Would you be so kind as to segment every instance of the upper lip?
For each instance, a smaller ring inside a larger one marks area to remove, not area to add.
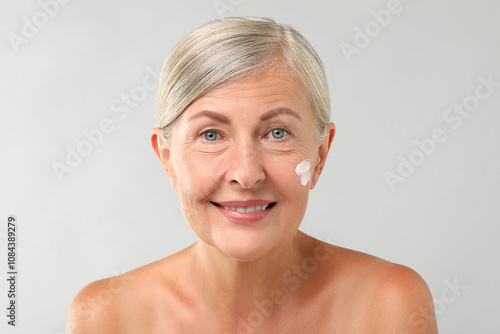
[[[238,201],[233,201],[217,202],[213,202],[213,203],[224,206],[229,207],[240,207],[244,208],[248,207],[259,206],[267,205],[275,202],[265,200],[255,199],[256,200]]]

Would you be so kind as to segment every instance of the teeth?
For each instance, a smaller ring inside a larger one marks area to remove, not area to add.
[[[222,206],[224,209],[229,210],[235,211],[239,213],[249,213],[257,211],[264,211],[270,205],[268,204],[266,205],[259,206],[245,207],[247,208],[241,207],[232,207]]]

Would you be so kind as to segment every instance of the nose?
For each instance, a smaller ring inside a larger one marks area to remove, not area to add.
[[[263,182],[265,178],[265,172],[262,165],[261,157],[261,153],[254,143],[244,142],[246,143],[234,144],[230,150],[227,174],[228,181],[233,184],[238,184],[243,188],[251,188]]]

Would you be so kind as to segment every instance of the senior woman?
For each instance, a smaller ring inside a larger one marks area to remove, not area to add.
[[[185,37],[175,48],[163,67],[159,89],[159,126],[151,131],[152,146],[180,199],[185,218],[199,238],[196,243],[177,253],[118,277],[101,280],[88,285],[75,297],[68,316],[68,333],[433,333],[437,332],[432,298],[424,281],[412,270],[372,256],[321,242],[298,231],[306,210],[309,192],[317,183],[324,166],[335,131],[334,123],[329,123],[329,94],[322,64],[312,47],[296,30],[268,19],[254,18],[228,18],[206,24]]]

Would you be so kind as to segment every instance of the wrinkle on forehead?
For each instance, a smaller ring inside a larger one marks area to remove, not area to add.
[[[260,73],[238,81],[230,82],[206,94],[191,104],[184,113],[189,114],[203,109],[223,112],[227,112],[229,115],[249,106],[253,108],[252,113],[239,114],[238,117],[253,118],[256,114],[265,112],[275,108],[282,107],[297,111],[304,116],[303,119],[312,118],[312,123],[316,123],[316,117],[304,86],[291,75],[276,72],[272,74],[266,73]]]

